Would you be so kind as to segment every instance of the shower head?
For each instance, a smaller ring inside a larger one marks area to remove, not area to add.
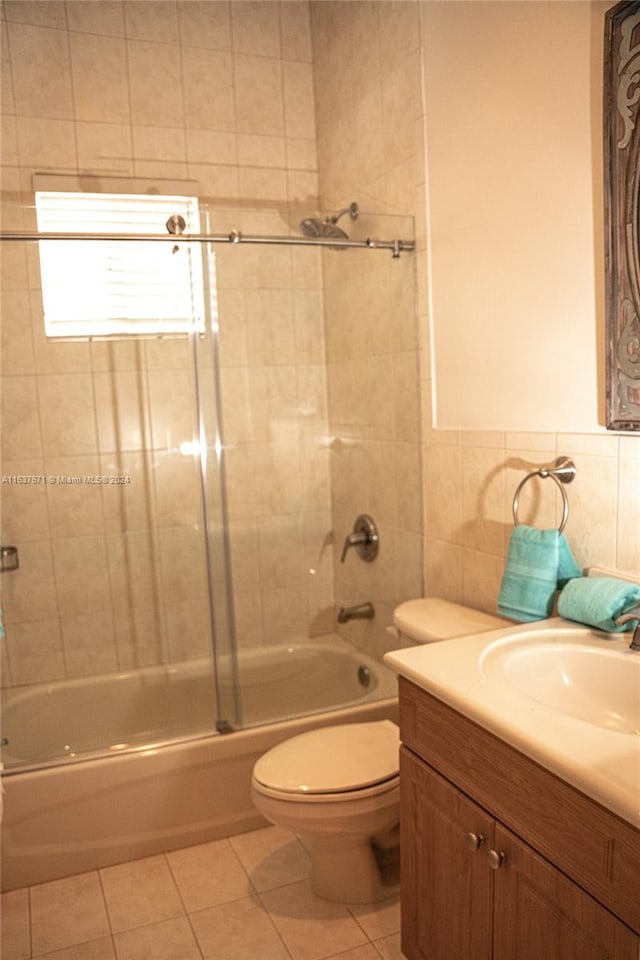
[[[318,218],[306,218],[300,222],[300,229],[304,235],[315,238],[334,238],[347,239],[348,237],[345,231],[339,227],[329,219],[322,220]]]
[[[341,228],[337,226],[338,220],[343,216],[348,213],[352,220],[358,219],[359,209],[357,202],[352,202],[349,207],[343,208],[334,214],[323,219],[317,218],[307,218],[302,220],[300,224],[300,228],[303,234],[310,237],[319,238],[333,238],[348,239],[347,233]]]

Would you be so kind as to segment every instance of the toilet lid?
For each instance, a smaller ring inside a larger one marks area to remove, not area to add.
[[[357,723],[328,727],[301,734],[286,741],[270,750],[257,761],[253,771],[255,780],[266,787],[284,792],[309,794],[347,792],[372,786],[397,776],[399,768],[399,729],[392,721],[385,720],[366,723]]]

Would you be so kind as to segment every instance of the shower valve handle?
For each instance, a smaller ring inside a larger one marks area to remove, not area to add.
[[[363,561],[371,562],[376,558],[379,547],[379,536],[376,525],[372,518],[365,513],[357,517],[354,523],[353,530],[345,539],[341,556],[340,562],[344,563],[350,548],[355,547],[358,554]]]

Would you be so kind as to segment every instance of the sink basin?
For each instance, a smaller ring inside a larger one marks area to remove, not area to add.
[[[640,731],[640,656],[627,650],[626,642],[581,637],[573,641],[565,635],[535,640],[529,635],[514,636],[492,643],[484,650],[480,659],[480,669],[484,680],[506,684],[535,701],[560,713],[611,731],[638,735]]]

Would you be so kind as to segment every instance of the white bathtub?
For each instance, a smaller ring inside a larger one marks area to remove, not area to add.
[[[233,834],[263,824],[250,801],[250,773],[257,757],[276,743],[312,727],[396,716],[396,677],[385,667],[333,636],[321,640],[244,652],[240,659],[244,729],[223,735],[216,733],[209,667],[205,661],[31,687],[4,698],[2,727],[5,794],[2,851],[2,890],[12,889]],[[369,686],[362,686],[361,678],[368,670]]]

